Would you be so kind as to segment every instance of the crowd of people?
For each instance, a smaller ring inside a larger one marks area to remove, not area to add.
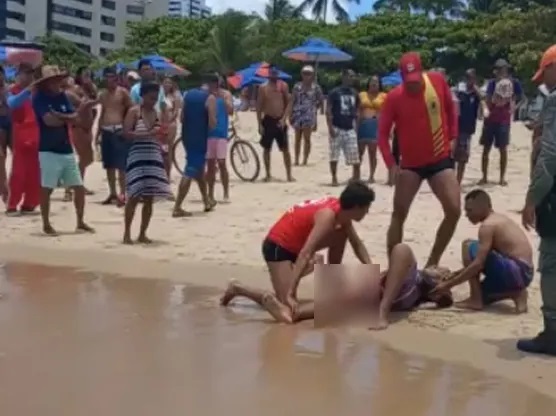
[[[428,301],[443,307],[452,306],[452,287],[468,281],[471,296],[457,305],[474,311],[499,300],[512,299],[519,314],[527,310],[527,289],[533,277],[532,248],[523,230],[509,217],[494,211],[489,195],[480,188],[465,195],[465,214],[473,224],[481,223],[477,239],[462,241],[462,269],[452,272],[440,266],[442,255],[451,241],[461,214],[461,184],[478,118],[485,117],[481,141],[483,148],[483,185],[488,179],[488,159],[492,145],[499,149],[501,157],[499,185],[506,186],[507,150],[513,111],[522,94],[519,83],[510,77],[508,63],[500,60],[495,63],[495,76],[483,93],[478,86],[474,69],[467,70],[465,81],[451,89],[442,71],[424,71],[419,54],[408,52],[400,58],[401,85],[384,92],[378,76],[371,76],[363,92],[354,89],[356,74],[348,69],[342,72],[341,84],[324,96],[311,66],[302,67],[301,80],[291,90],[271,65],[268,81],[258,89],[256,108],[266,181],[271,181],[271,152],[274,141],[282,153],[287,181],[294,181],[293,166],[306,165],[310,157],[312,133],[317,129],[318,110],[324,106],[329,139],[329,165],[332,185],[338,185],[337,168],[341,153],[352,168],[351,181],[339,196],[305,201],[291,208],[271,227],[261,247],[274,292],[260,291],[232,281],[221,300],[225,306],[236,296],[246,296],[259,304],[280,321],[291,323],[314,317],[314,304],[297,302],[297,288],[302,277],[312,272],[324,260],[317,252],[327,248],[329,264],[341,264],[348,240],[360,262],[371,265],[371,258],[353,225],[365,218],[376,196],[370,186],[375,180],[378,149],[389,171],[388,183],[394,186],[393,209],[387,236],[388,270],[382,275],[379,314],[373,329],[387,328],[391,310],[408,310]],[[50,196],[55,189],[64,187],[67,199],[74,201],[78,231],[90,233],[95,231],[85,220],[85,199],[93,193],[85,187],[86,172],[94,158],[93,124],[99,107],[100,150],[108,184],[108,195],[102,204],[124,207],[123,244],[149,244],[148,229],[156,199],[174,200],[172,215],[176,219],[193,215],[182,208],[193,181],[198,185],[206,213],[215,209],[215,176],[220,173],[225,201],[230,198],[228,173],[226,163],[229,126],[234,109],[232,96],[218,74],[207,74],[201,86],[181,94],[170,77],[158,82],[150,61],[141,59],[136,72],[128,72],[123,78],[113,67],[103,70],[104,89],[98,91],[87,68],[77,71],[74,78],[54,65],[35,68],[21,63],[15,84],[8,86],[0,74],[0,194],[6,203],[7,215],[27,215],[40,206],[44,234],[58,235],[50,220]],[[545,246],[549,247],[554,238],[552,221],[545,220],[552,210],[553,177],[556,173],[555,131],[551,124],[552,91],[556,54],[554,50],[543,58],[540,75],[550,92],[539,120],[533,128],[536,139],[543,142],[535,167],[529,197],[523,212],[523,224],[532,225],[536,211],[537,227],[548,228]],[[423,180],[427,182],[445,213],[424,268],[419,269],[412,249],[403,240],[404,224]],[[554,284],[553,248],[548,248],[541,269],[546,330],[536,338],[520,342],[519,349],[556,354],[556,312]],[[185,168],[175,196],[171,188],[172,144],[180,133],[185,151]],[[142,205],[140,231],[136,241],[130,233],[137,206]],[[367,181],[361,181],[361,160],[367,152],[371,171]],[[288,125],[295,133],[293,164],[288,139]],[[12,168],[7,182],[6,153],[12,151]]]

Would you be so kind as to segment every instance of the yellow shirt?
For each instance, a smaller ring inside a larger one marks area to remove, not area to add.
[[[386,94],[380,91],[375,97],[371,98],[368,93],[369,92],[364,91],[359,94],[362,109],[369,109],[374,110],[377,114],[381,110],[386,98]]]

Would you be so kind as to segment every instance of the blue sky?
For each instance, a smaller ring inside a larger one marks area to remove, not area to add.
[[[205,0],[208,6],[212,8],[213,13],[217,14],[223,12],[232,7],[249,13],[253,12],[262,13],[267,0]],[[376,0],[362,0],[360,5],[349,3],[344,0],[349,8],[350,14],[353,18],[366,13],[372,10],[372,6]],[[300,4],[302,0],[290,0],[294,4]],[[332,16],[328,17],[332,19]]]
[[[349,5],[349,9],[350,15],[353,19],[354,18],[361,15],[366,14],[372,11],[372,8],[375,1],[373,0],[369,1],[361,0],[360,4],[358,5],[353,3]]]

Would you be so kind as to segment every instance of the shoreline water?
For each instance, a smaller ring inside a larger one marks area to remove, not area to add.
[[[410,314],[408,320],[395,323],[387,331],[373,332],[360,328],[347,329],[346,336],[365,342],[377,341],[399,351],[442,360],[475,368],[511,381],[524,384],[545,395],[556,398],[556,392],[552,387],[556,379],[556,361],[540,356],[525,356],[514,349],[515,338],[493,340],[473,338],[426,325],[425,321],[415,321]],[[65,267],[102,274],[108,274],[126,277],[167,280],[176,283],[223,289],[227,281],[232,277],[239,278],[247,284],[259,287],[268,287],[264,268],[244,265],[216,264],[211,263],[150,260],[136,256],[104,252],[56,249],[19,245],[0,244],[1,261],[5,263],[27,263]],[[301,296],[312,296],[312,285],[306,282],[301,289]]]

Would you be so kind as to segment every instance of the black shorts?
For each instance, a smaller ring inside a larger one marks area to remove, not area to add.
[[[262,252],[265,262],[276,262],[289,261],[295,263],[297,259],[297,255],[275,243],[266,237],[262,245]]]
[[[278,147],[282,152],[288,148],[288,137],[287,126],[279,126],[281,118],[273,118],[265,115],[261,122],[263,129],[263,133],[260,140],[260,145],[266,150],[271,150],[273,142],[276,141]]]
[[[454,169],[454,161],[450,156],[437,162],[427,165],[419,167],[403,168],[404,169],[412,171],[418,174],[423,180],[427,180],[431,178],[440,172],[447,169]]]

